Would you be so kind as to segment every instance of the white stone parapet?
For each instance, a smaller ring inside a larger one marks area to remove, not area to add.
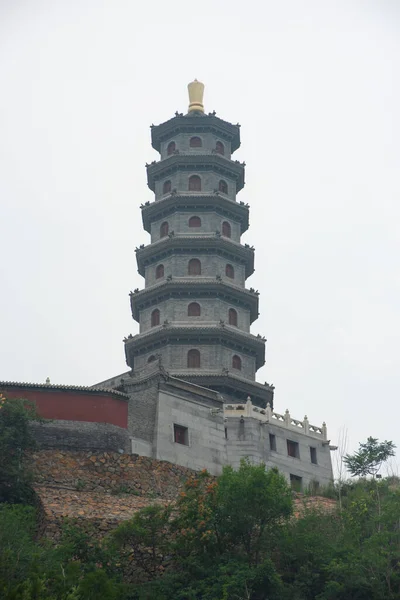
[[[270,423],[277,426],[283,427],[290,430],[323,440],[327,440],[327,428],[324,421],[321,427],[310,424],[306,415],[303,420],[299,420],[292,418],[287,408],[284,414],[280,414],[273,411],[269,403],[265,409],[263,409],[253,404],[250,398],[243,404],[224,404],[224,418],[235,417],[249,417],[258,419],[263,423]]]

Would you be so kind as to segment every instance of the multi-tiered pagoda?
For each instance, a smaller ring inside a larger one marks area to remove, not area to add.
[[[249,227],[249,205],[237,200],[237,195],[244,186],[245,164],[231,158],[240,145],[240,127],[218,118],[215,113],[205,114],[203,104],[203,84],[196,80],[188,85],[190,102],[187,115],[176,113],[174,118],[151,128],[152,147],[160,153],[160,160],[146,165],[148,185],[155,195],[154,202],[147,202],[141,206],[144,229],[151,235],[151,243],[136,249],[138,270],[145,280],[145,289],[131,293],[132,316],[140,325],[140,333],[125,340],[126,359],[134,378],[155,360],[168,373],[180,378],[220,392],[225,401],[243,401],[250,395],[254,403],[263,406],[273,402],[273,387],[255,382],[256,371],[265,364],[265,338],[250,333],[250,326],[258,317],[259,295],[254,289],[246,289],[246,280],[254,271],[254,248],[241,243],[241,236]]]

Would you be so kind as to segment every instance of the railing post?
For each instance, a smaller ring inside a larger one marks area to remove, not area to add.
[[[253,408],[253,407],[250,395],[249,397],[248,395],[246,402],[245,413],[248,417],[252,416]]]
[[[290,423],[291,419],[290,414],[288,409],[285,410],[284,419],[285,424],[288,428],[290,425]]]
[[[309,423],[307,415],[305,415],[304,418],[303,423],[304,433],[308,435],[309,433]]]
[[[325,422],[323,422],[322,427],[322,433],[324,440],[327,440],[327,427]]]

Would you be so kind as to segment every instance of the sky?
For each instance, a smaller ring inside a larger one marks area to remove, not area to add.
[[[233,157],[246,163],[246,186],[237,199],[250,203],[250,228],[241,241],[255,246],[256,271],[246,284],[260,290],[260,316],[251,329],[267,337],[266,365],[258,372],[257,380],[275,384],[275,410],[300,419],[306,414],[312,424],[327,423],[330,442],[337,445],[347,432],[347,451],[352,451],[368,436],[393,440],[400,449],[400,356],[400,176],[400,3],[395,0],[230,0],[203,0],[201,4],[180,0],[137,2],[133,0],[0,0],[0,221],[1,225],[0,380],[65,384],[90,385],[126,370],[122,338],[139,330],[130,313],[129,291],[144,284],[136,268],[134,247],[150,241],[142,226],[140,204],[154,199],[146,184],[145,163],[159,158],[150,145],[150,123],[158,124],[187,109],[187,83],[195,78],[205,82],[205,109],[241,126],[241,147]],[[389,468],[397,470],[400,459]]]

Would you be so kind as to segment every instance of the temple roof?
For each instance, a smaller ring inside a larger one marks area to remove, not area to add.
[[[53,391],[69,391],[91,393],[95,394],[104,393],[115,395],[119,397],[127,399],[127,395],[112,388],[66,385],[58,385],[43,383],[12,382],[8,381],[0,381],[0,391],[3,391],[8,388],[16,388],[37,389]]]

